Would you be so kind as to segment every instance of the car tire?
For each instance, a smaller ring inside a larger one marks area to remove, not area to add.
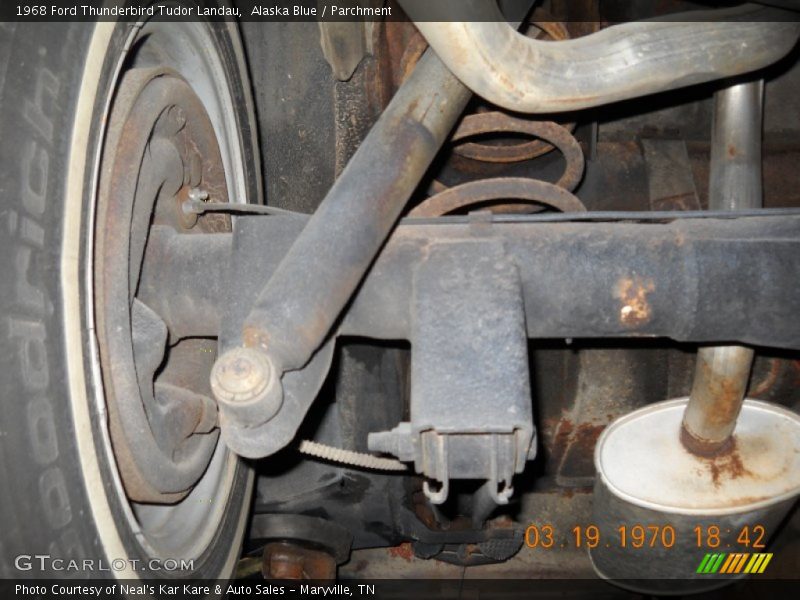
[[[230,472],[223,495],[215,498],[215,526],[211,533],[206,532],[202,548],[184,556],[176,549],[173,556],[153,551],[131,519],[131,506],[120,492],[119,476],[108,442],[108,424],[92,350],[94,331],[90,313],[91,291],[85,261],[95,189],[106,108],[113,97],[113,84],[142,28],[142,23],[0,23],[0,256],[0,458],[0,479],[5,490],[0,495],[0,571],[4,578],[70,576],[131,578],[140,577],[222,578],[232,574],[241,547],[252,490],[252,471],[224,448],[224,463]],[[228,77],[224,83],[235,113],[245,199],[260,199],[260,173],[250,86],[237,29],[233,23],[199,23]]]

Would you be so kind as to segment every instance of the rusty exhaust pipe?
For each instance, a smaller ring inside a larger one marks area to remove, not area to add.
[[[730,87],[715,93],[709,189],[709,210],[741,210],[762,207],[762,160],[763,80]],[[730,449],[732,436],[746,392],[755,353],[751,348],[740,346],[718,346],[699,348],[694,380],[681,431],[681,441],[688,450],[701,456],[712,456]]]

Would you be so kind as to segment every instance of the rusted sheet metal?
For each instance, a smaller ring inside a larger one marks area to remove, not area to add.
[[[533,380],[541,386],[533,393],[539,397],[548,397],[548,402],[537,409],[541,430],[542,448],[546,456],[545,472],[554,474],[557,485],[573,488],[589,488],[594,482],[595,470],[592,458],[598,436],[610,422],[642,406],[655,395],[661,394],[661,385],[666,369],[663,350],[633,344],[626,347],[595,347],[591,344],[576,342],[557,351],[540,351],[535,357],[537,364]]]
[[[592,484],[594,475],[591,463],[591,458],[597,440],[604,429],[606,424],[598,423],[584,422],[577,425],[567,417],[557,423],[554,441],[553,454],[561,459],[559,463],[559,472],[557,476],[557,483],[569,487],[579,487]]]

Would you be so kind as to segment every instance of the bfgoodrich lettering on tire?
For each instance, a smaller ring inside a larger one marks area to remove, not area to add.
[[[102,323],[110,309],[102,301],[97,249],[109,210],[100,191],[110,159],[116,159],[116,167],[136,174],[142,166],[141,155],[126,167],[125,156],[108,151],[108,137],[118,93],[132,71],[168,74],[203,121],[188,133],[174,132],[176,148],[187,135],[210,135],[205,156],[180,155],[186,171],[173,195],[185,192],[195,184],[213,184],[215,193],[234,203],[260,198],[260,178],[250,89],[237,30],[231,23],[0,23],[0,254],[0,435],[0,477],[6,486],[0,498],[0,573],[6,577],[37,577],[60,574],[47,569],[20,570],[14,561],[18,555],[46,554],[56,558],[126,563],[121,569],[85,574],[89,576],[143,577],[186,576],[217,577],[230,575],[241,545],[252,483],[252,473],[216,439],[212,414],[185,435],[204,435],[213,441],[202,468],[165,490],[181,489],[176,493],[139,504],[119,466],[124,465],[112,434],[114,383],[103,360],[107,354]],[[189,223],[169,216],[172,197],[159,188],[150,199],[157,223],[188,233],[229,227],[224,220]],[[174,334],[164,346],[163,364],[178,364],[198,349],[213,355],[216,346],[210,338],[186,345]],[[145,571],[151,559],[173,559],[190,568],[180,571]],[[154,375],[141,389],[168,389],[174,392],[175,382],[157,381]],[[202,396],[202,390],[177,391],[180,402]],[[146,242],[138,255],[128,252],[136,272],[146,252]]]

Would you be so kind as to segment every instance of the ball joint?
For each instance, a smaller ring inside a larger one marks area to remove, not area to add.
[[[212,369],[210,379],[211,388],[219,404],[221,413],[228,419],[243,427],[250,427],[259,425],[273,418],[279,411],[283,402],[283,395],[279,372],[267,354],[254,348],[235,348],[224,353],[215,363]]]

